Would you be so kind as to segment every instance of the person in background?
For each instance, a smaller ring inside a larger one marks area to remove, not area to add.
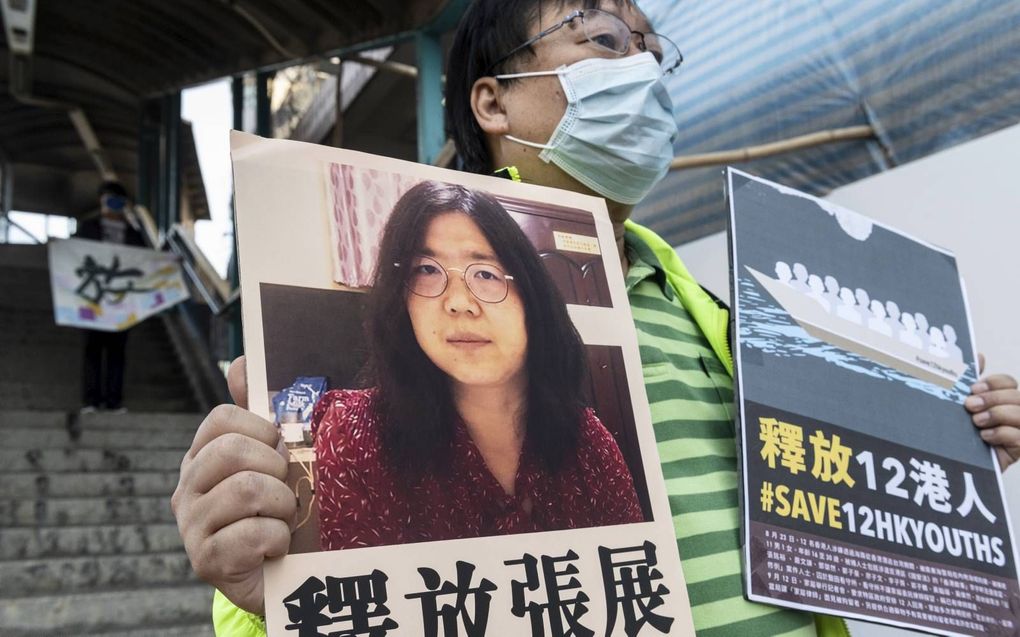
[[[103,408],[119,414],[126,411],[122,403],[126,345],[128,330],[113,332],[85,329],[84,359],[82,380],[83,400],[82,414],[91,413]],[[135,220],[130,216],[126,191],[121,184],[114,182],[104,182],[98,190],[100,208],[98,213],[79,222],[77,231],[74,236],[78,238],[132,246],[144,246],[144,240]]]
[[[674,72],[681,62],[677,46],[655,32],[636,4],[626,1],[475,0],[463,16],[450,51],[446,77],[447,128],[465,170],[605,197],[614,228],[639,343],[651,415],[664,469],[689,478],[666,483],[695,626],[699,635],[784,635],[790,637],[847,635],[842,620],[746,601],[742,589],[731,355],[727,332],[729,312],[697,284],[668,242],[628,219],[634,207],[668,171],[677,125],[665,82],[678,80]],[[287,552],[295,500],[282,481],[287,472],[274,426],[235,406],[218,407],[202,424],[184,461],[173,508],[188,552],[200,576],[218,588],[213,617],[219,636],[253,637],[264,633],[262,562]],[[965,403],[983,439],[995,447],[1003,469],[1020,456],[1020,395],[1015,378],[1002,374],[983,377]],[[227,378],[238,404],[247,404],[243,359],[236,360]],[[241,497],[251,471],[261,473],[256,499]],[[207,520],[215,510],[215,529]]]

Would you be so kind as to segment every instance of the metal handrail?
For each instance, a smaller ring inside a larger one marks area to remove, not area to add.
[[[145,206],[135,205],[133,211],[150,246],[156,249],[167,247],[179,258],[183,269],[191,282],[215,315],[220,315],[235,303],[240,294],[237,290],[231,291],[228,282],[224,281],[208,262],[198,247],[180,224],[174,224],[160,243],[155,222],[150,211]]]
[[[166,236],[166,243],[172,252],[180,258],[182,267],[197,290],[214,315],[219,316],[237,302],[239,298],[239,289],[231,290],[224,280],[215,272],[202,255],[200,249],[196,246],[180,224],[174,224]]]

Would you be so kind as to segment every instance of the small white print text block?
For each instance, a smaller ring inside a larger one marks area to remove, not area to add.
[[[553,231],[555,245],[558,250],[575,252],[595,255],[599,255],[600,253],[597,237],[581,235],[557,231]]]

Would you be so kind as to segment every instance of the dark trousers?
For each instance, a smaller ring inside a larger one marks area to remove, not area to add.
[[[114,409],[121,408],[124,373],[125,349],[128,331],[110,332],[91,330],[85,330],[85,342],[83,384],[83,399],[85,405]]]

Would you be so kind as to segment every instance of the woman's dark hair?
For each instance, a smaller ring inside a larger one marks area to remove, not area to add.
[[[584,405],[582,387],[586,350],[567,313],[564,302],[531,243],[500,203],[491,195],[461,186],[425,181],[408,190],[396,204],[384,230],[366,316],[366,330],[370,352],[365,378],[377,387],[384,446],[398,472],[413,476],[447,467],[456,413],[448,378],[426,355],[415,338],[407,308],[406,268],[393,265],[406,264],[421,253],[428,226],[438,216],[456,211],[467,215],[487,239],[523,302],[527,334],[526,371],[525,445],[529,452],[536,454],[552,472],[576,450]]]
[[[535,56],[532,47],[528,47],[489,70],[492,65],[529,38],[529,28],[540,15],[543,5],[543,0],[476,0],[470,6],[462,18],[453,40],[446,69],[445,112],[445,124],[447,136],[454,140],[462,170],[488,175],[494,168],[484,134],[474,117],[470,102],[472,87],[477,80],[487,74],[499,74],[514,71],[522,55]],[[631,4],[630,0],[546,0],[545,6],[570,7],[589,9],[609,5]]]

